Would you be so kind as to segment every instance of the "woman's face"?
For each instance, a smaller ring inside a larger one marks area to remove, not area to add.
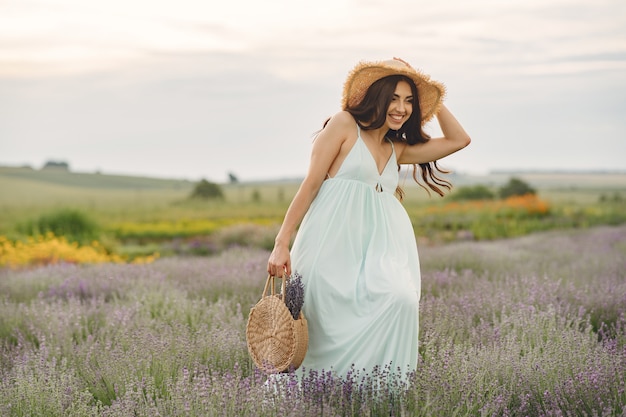
[[[413,96],[412,91],[409,85],[406,81],[399,81],[396,86],[394,95],[388,109],[386,120],[389,128],[395,130],[399,130],[406,121],[408,120],[412,113],[413,107]]]

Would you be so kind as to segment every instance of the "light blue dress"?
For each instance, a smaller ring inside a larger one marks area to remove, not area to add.
[[[312,370],[334,371],[340,376],[345,376],[353,365],[356,371],[370,371],[377,365],[381,367],[390,365],[394,371],[399,367],[402,373],[415,370],[418,358],[419,305],[421,280],[418,253],[412,225],[406,211],[394,194],[399,180],[395,150],[392,142],[392,155],[380,174],[375,161],[361,137],[359,127],[356,141],[336,175],[325,180],[300,226],[291,251],[292,269],[301,274],[306,289],[303,310],[309,326],[309,347],[302,366],[305,372]]]

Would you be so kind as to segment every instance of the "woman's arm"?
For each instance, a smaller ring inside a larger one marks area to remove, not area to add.
[[[349,126],[353,127],[354,122],[350,114],[345,112],[340,112],[331,118],[326,126],[317,136],[313,145],[308,173],[300,186],[289,207],[275,241],[275,246],[269,258],[267,272],[274,276],[291,275],[291,263],[289,251],[289,247],[292,237],[317,194],[333,162],[339,153],[342,145],[345,141],[349,132]]]
[[[449,155],[465,147],[470,144],[471,140],[469,136],[461,125],[447,108],[443,105],[437,114],[437,118],[443,134],[443,138],[433,138],[424,143],[412,145],[408,145],[401,143],[401,149],[398,149],[398,162],[401,164],[414,164],[425,163],[437,160]]]

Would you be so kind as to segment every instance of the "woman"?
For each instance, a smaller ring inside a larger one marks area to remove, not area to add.
[[[418,309],[420,294],[420,274],[418,254],[412,226],[405,210],[394,194],[398,186],[399,164],[420,164],[426,185],[441,195],[440,185],[449,188],[449,184],[436,176],[436,161],[467,146],[471,138],[442,102],[445,92],[443,85],[418,72],[403,60],[395,58],[384,62],[362,62],[351,71],[344,86],[342,102],[343,110],[331,117],[314,141],[308,172],[288,209],[268,261],[268,273],[275,276],[292,275],[292,268],[301,275],[305,286],[304,313],[309,325],[309,349],[302,365],[305,370],[331,370],[344,377],[351,369],[370,371],[376,366],[388,366],[408,373],[416,368],[418,356]],[[421,128],[434,115],[438,119],[443,138],[430,139]],[[299,224],[299,229],[290,254],[289,243]]]

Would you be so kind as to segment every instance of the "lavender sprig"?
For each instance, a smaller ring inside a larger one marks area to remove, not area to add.
[[[285,288],[285,302],[295,321],[298,319],[304,302],[304,286],[301,275],[294,271],[294,274],[288,278]]]

